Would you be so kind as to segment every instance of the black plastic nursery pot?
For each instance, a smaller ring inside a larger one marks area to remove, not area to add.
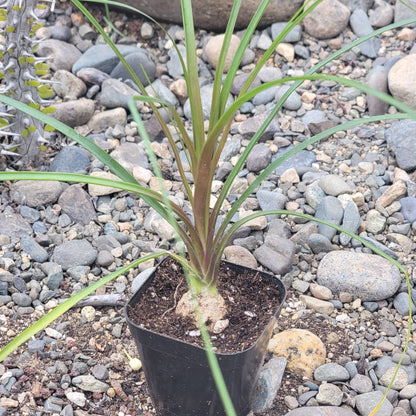
[[[206,352],[203,348],[144,328],[138,325],[129,318],[128,310],[136,305],[154,278],[153,273],[142,287],[135,293],[125,306],[125,315],[132,335],[137,346],[151,397],[158,416],[221,416],[225,414],[207,359]],[[279,292],[277,302],[278,306],[272,318],[258,339],[248,348],[238,353],[216,353],[217,358],[232,401],[238,416],[246,416],[250,410],[250,398],[270,340],[276,320],[279,314],[286,296],[286,290],[281,280],[269,273],[255,271],[275,284]],[[246,270],[251,270],[246,267],[227,262],[228,266],[240,273]]]

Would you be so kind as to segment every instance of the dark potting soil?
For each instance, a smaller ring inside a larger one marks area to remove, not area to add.
[[[229,320],[229,325],[220,335],[211,334],[211,341],[217,353],[233,353],[247,349],[255,342],[272,318],[279,306],[279,291],[269,279],[262,277],[260,273],[254,270],[249,270],[241,275],[224,262],[220,267],[217,287],[218,291],[226,301],[227,309],[227,314],[225,318]],[[135,323],[155,332],[193,344],[203,346],[201,336],[191,336],[192,332],[198,329],[192,318],[185,319],[175,314],[175,308],[178,301],[187,290],[187,283],[181,267],[173,259],[167,258],[157,269],[152,283],[147,289],[138,303],[128,311],[128,315]]]

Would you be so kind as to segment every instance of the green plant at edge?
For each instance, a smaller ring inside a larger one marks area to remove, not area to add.
[[[410,308],[410,286],[406,270],[394,260],[357,236],[327,222],[302,214],[282,210],[257,212],[234,223],[234,216],[245,200],[255,191],[256,187],[282,163],[303,149],[341,130],[346,130],[364,123],[398,119],[416,119],[416,111],[388,95],[372,89],[355,81],[317,72],[345,52],[373,37],[384,32],[416,21],[412,19],[387,26],[355,41],[318,63],[303,76],[286,78],[266,83],[249,91],[252,81],[290,30],[318,5],[321,0],[311,4],[309,8],[302,7],[289,22],[283,31],[259,60],[234,103],[227,108],[226,103],[245,50],[270,0],[262,1],[245,32],[227,73],[223,78],[225,61],[232,34],[242,0],[236,0],[231,11],[214,80],[209,126],[205,132],[200,90],[191,0],[181,0],[185,38],[186,60],[182,56],[174,43],[182,63],[189,96],[192,118],[192,134],[189,134],[176,110],[158,98],[151,98],[115,46],[95,19],[79,0],[72,0],[101,34],[127,68],[142,94],[131,99],[130,110],[137,124],[141,138],[145,142],[155,173],[159,177],[162,191],[153,191],[142,185],[106,152],[68,126],[4,94],[0,94],[1,102],[51,126],[72,139],[89,151],[119,177],[120,182],[84,175],[41,172],[0,172],[0,180],[52,180],[109,186],[138,194],[152,208],[170,223],[185,246],[186,255],[168,252],[185,267],[188,283],[196,299],[204,291],[217,298],[216,275],[223,252],[230,238],[236,229],[252,219],[268,214],[295,215],[330,226],[348,234],[393,263],[404,273],[409,289],[409,304]],[[355,119],[320,133],[300,143],[270,164],[235,202],[228,212],[223,212],[222,207],[233,183],[252,150],[275,117],[290,94],[306,80],[316,80],[321,79],[334,81],[374,95],[396,108],[398,113]],[[291,82],[290,87],[270,112],[264,123],[254,135],[226,180],[214,206],[210,208],[211,189],[215,171],[226,143],[234,116],[241,106],[259,93],[271,87],[286,82]],[[168,192],[164,189],[156,158],[150,147],[150,141],[134,102],[136,100],[146,102],[156,115],[171,146],[189,203],[192,209],[192,218],[182,208],[169,198]],[[143,261],[167,253],[163,252],[138,260],[107,276],[72,297],[20,334],[0,351],[0,361],[84,297],[102,285]],[[228,415],[235,415],[210,344],[209,335],[196,305],[199,324],[213,373]],[[177,139],[185,151],[193,182],[188,179],[177,145]],[[100,4],[120,6],[141,13],[136,9],[108,0],[96,0]],[[160,107],[166,109],[170,117],[170,122],[165,122],[158,111]],[[410,318],[406,346],[409,341],[411,320]],[[174,128],[176,135],[172,134],[169,124]]]

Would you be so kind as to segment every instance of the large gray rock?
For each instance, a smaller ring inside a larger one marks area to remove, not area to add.
[[[323,258],[320,263],[317,272],[317,280],[319,284],[329,288],[336,294],[343,292],[351,293],[355,298],[359,298],[363,301],[376,301],[386,299],[394,295],[400,286],[401,278],[399,271],[394,265],[382,257],[370,254],[342,251],[332,251]]]
[[[225,30],[228,19],[234,0],[193,0],[192,4],[195,27],[221,32]],[[182,24],[182,17],[180,4],[180,0],[124,0],[121,2],[133,6],[157,19],[175,23]],[[280,21],[288,21],[304,2],[301,0],[271,0],[269,5],[261,21],[260,28]],[[237,30],[246,28],[259,4],[260,0],[243,0],[236,26]]]

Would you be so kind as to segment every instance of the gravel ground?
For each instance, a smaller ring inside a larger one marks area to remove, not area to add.
[[[275,373],[267,383],[282,383],[276,398],[264,415],[279,416],[301,406],[307,416],[311,406],[334,406],[333,414],[337,416],[341,405],[352,414],[367,415],[380,398],[403,351],[409,314],[407,290],[403,275],[348,236],[291,216],[258,221],[238,232],[225,256],[279,274],[290,291],[276,331],[303,329],[315,334],[326,349],[323,363],[310,359],[302,370],[287,366],[285,373]],[[0,347],[11,341],[13,337],[68,296],[142,254],[171,246],[172,229],[137,197],[116,190],[51,183],[0,184]],[[240,216],[251,210],[285,208],[334,221],[378,246],[380,250],[399,260],[409,272],[412,289],[416,215],[416,149],[414,145],[415,121],[392,121],[355,127],[332,135],[281,167],[244,203]],[[137,354],[127,330],[122,307],[143,272],[155,265],[151,262],[103,287],[98,295],[114,295],[107,306],[92,305],[74,308],[0,364],[0,415],[105,415],[130,416],[154,414],[143,373],[131,369],[123,348],[133,357]],[[45,14],[45,26],[38,35],[49,37],[47,53],[52,55],[52,76],[61,82],[55,97],[58,118],[67,122],[108,151],[140,180],[157,189],[135,125],[125,110],[126,97],[132,94],[128,81],[122,85],[123,71],[114,64],[105,72],[84,69],[92,66],[103,69],[107,51],[84,53],[90,46],[99,47],[100,39],[65,2],[53,13]],[[396,112],[354,89],[326,81],[307,82],[292,95],[252,153],[224,207],[225,211],[263,168],[292,146],[325,129],[361,116]],[[324,71],[364,82],[382,90],[388,81],[391,92],[400,97],[402,87],[416,96],[412,58],[415,29],[407,28],[387,32],[370,45],[350,51],[326,66]],[[136,16],[112,13],[112,21],[125,37],[112,34],[136,67],[145,66],[155,89],[187,119],[189,112],[182,77],[169,40],[161,31]],[[369,15],[373,26],[378,7],[384,7],[383,18],[395,7],[385,2],[377,2],[368,10],[345,17],[345,30],[323,41],[304,29],[272,56],[256,82],[264,82],[285,76],[300,75],[329,54],[356,38]],[[278,87],[269,94],[258,95],[237,114],[216,177],[214,195],[221,187],[225,177],[282,91]],[[412,338],[395,383],[380,414],[399,416],[416,414],[416,340],[412,323]],[[57,133],[51,133],[43,170],[109,175],[102,164]],[[188,207],[169,148],[148,107],[140,107],[170,191],[184,207]],[[201,83],[208,95],[218,44],[215,34],[200,30],[197,34]],[[244,72],[249,72],[278,28],[272,27],[256,33],[232,92],[238,92]],[[167,25],[172,36],[180,43],[184,36],[180,26]],[[408,75],[397,80],[397,60]],[[64,48],[60,42],[74,47],[61,56]],[[100,10],[93,8],[95,16],[101,16]]]

